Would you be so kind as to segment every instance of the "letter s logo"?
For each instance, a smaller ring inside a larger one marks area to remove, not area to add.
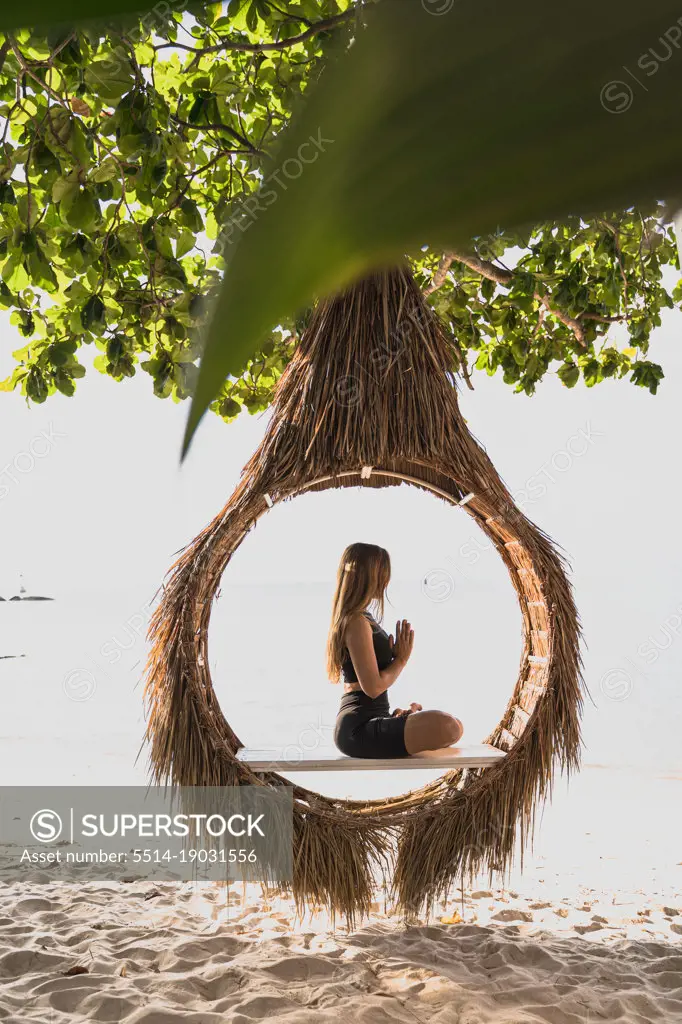
[[[40,842],[46,843],[55,841],[60,835],[63,827],[61,818],[55,811],[48,809],[42,809],[33,815],[30,822],[30,830],[35,839]]]

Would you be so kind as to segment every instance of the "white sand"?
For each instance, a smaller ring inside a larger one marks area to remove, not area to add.
[[[167,1024],[174,1021],[243,1024],[262,1019],[289,1024],[316,1024],[329,1021],[420,1024],[519,1024],[532,1021],[566,1024],[682,1022],[682,893],[669,892],[670,903],[638,893],[602,893],[580,887],[570,899],[545,882],[545,897],[537,899],[537,878],[531,896],[508,890],[477,890],[443,908],[429,925],[406,928],[377,904],[372,920],[352,933],[331,929],[324,915],[298,922],[288,901],[263,902],[258,887],[226,889],[210,884],[135,882],[0,886],[0,1021],[15,1023],[65,1024],[75,1021],[115,1021],[130,1024]]]
[[[682,1023],[682,822],[679,817],[680,777],[637,779],[636,774],[586,769],[571,782],[570,800],[559,787],[539,826],[534,854],[528,853],[523,874],[516,868],[504,891],[481,880],[465,896],[442,906],[427,927],[406,929],[377,903],[372,920],[350,935],[331,928],[324,915],[297,922],[290,902],[263,903],[258,886],[249,891],[243,906],[241,889],[153,881],[64,883],[5,885],[0,871],[0,1024],[76,1024],[87,1020],[147,1024],[271,1021],[275,1024],[355,1024],[515,1024]],[[32,764],[23,759],[17,765],[28,774]],[[64,976],[74,966],[88,972]]]

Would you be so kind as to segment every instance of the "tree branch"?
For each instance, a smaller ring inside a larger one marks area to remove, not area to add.
[[[513,272],[500,267],[489,261],[485,261],[475,256],[466,253],[458,252],[453,252],[448,254],[455,261],[462,263],[482,276],[500,285],[509,287],[512,283],[514,278]]]
[[[248,138],[235,130],[228,125],[221,123],[213,123],[195,124],[181,119],[175,115],[171,115],[169,119],[176,124],[197,131],[221,131],[228,134],[243,145],[248,152],[254,155],[263,155],[263,151],[259,150],[250,142]]]
[[[333,28],[355,16],[356,7],[351,7],[337,15],[317,22],[304,32],[280,41],[260,43],[233,42],[224,38],[220,43],[207,47],[193,47],[177,42],[162,43],[154,46],[154,50],[159,50],[170,47],[177,49],[182,49],[199,55],[203,55],[228,50],[246,52],[259,52],[283,50]]]
[[[504,287],[508,287],[513,283],[514,273],[498,266],[490,261],[482,260],[474,255],[462,252],[450,251],[443,255],[430,283],[423,291],[427,295],[441,287],[453,262],[461,263],[482,276]],[[610,323],[626,320],[627,316],[604,317],[599,314],[587,312],[582,313],[577,317],[573,317],[552,305],[551,296],[535,291],[534,297],[548,313],[572,331],[578,343],[583,349],[587,350],[583,321],[588,320]]]
[[[450,267],[454,261],[454,256],[449,253],[445,253],[442,257],[429,285],[423,289],[425,295],[431,294],[443,285],[446,279]]]
[[[453,340],[455,348],[459,361],[461,371],[468,388],[473,391],[474,387],[471,381],[471,378],[467,364],[466,355],[463,351],[456,337],[453,334]]]
[[[2,72],[7,54],[10,49],[10,45],[9,40],[5,39],[0,48],[0,73]]]
[[[13,37],[8,35],[7,39],[17,61],[22,71],[30,77],[58,103],[67,109],[71,114],[71,107],[60,95],[45,82],[40,79],[31,68],[24,56],[19,49],[18,45]],[[41,62],[42,66],[46,66],[44,62]]]
[[[173,202],[162,212],[161,216],[166,215],[179,205],[184,197],[187,193],[196,177],[208,170],[226,155],[242,153],[245,151],[239,150],[222,150],[209,161],[197,169],[190,175],[186,185],[181,189]]]

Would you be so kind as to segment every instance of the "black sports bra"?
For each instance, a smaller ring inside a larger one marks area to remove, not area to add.
[[[377,665],[380,671],[389,666],[394,658],[388,635],[385,631],[367,611],[362,613],[368,619],[372,628],[374,650],[377,661]],[[358,683],[358,678],[349,651],[345,647],[343,660],[341,665],[344,683]]]

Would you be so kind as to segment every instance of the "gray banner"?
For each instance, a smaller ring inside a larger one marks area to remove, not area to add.
[[[292,878],[293,802],[292,787],[243,786],[230,788],[210,787],[0,787],[0,881],[10,883],[19,881],[44,882],[96,879],[121,881],[142,878],[161,880],[234,880],[261,881],[272,885],[285,884]]]

